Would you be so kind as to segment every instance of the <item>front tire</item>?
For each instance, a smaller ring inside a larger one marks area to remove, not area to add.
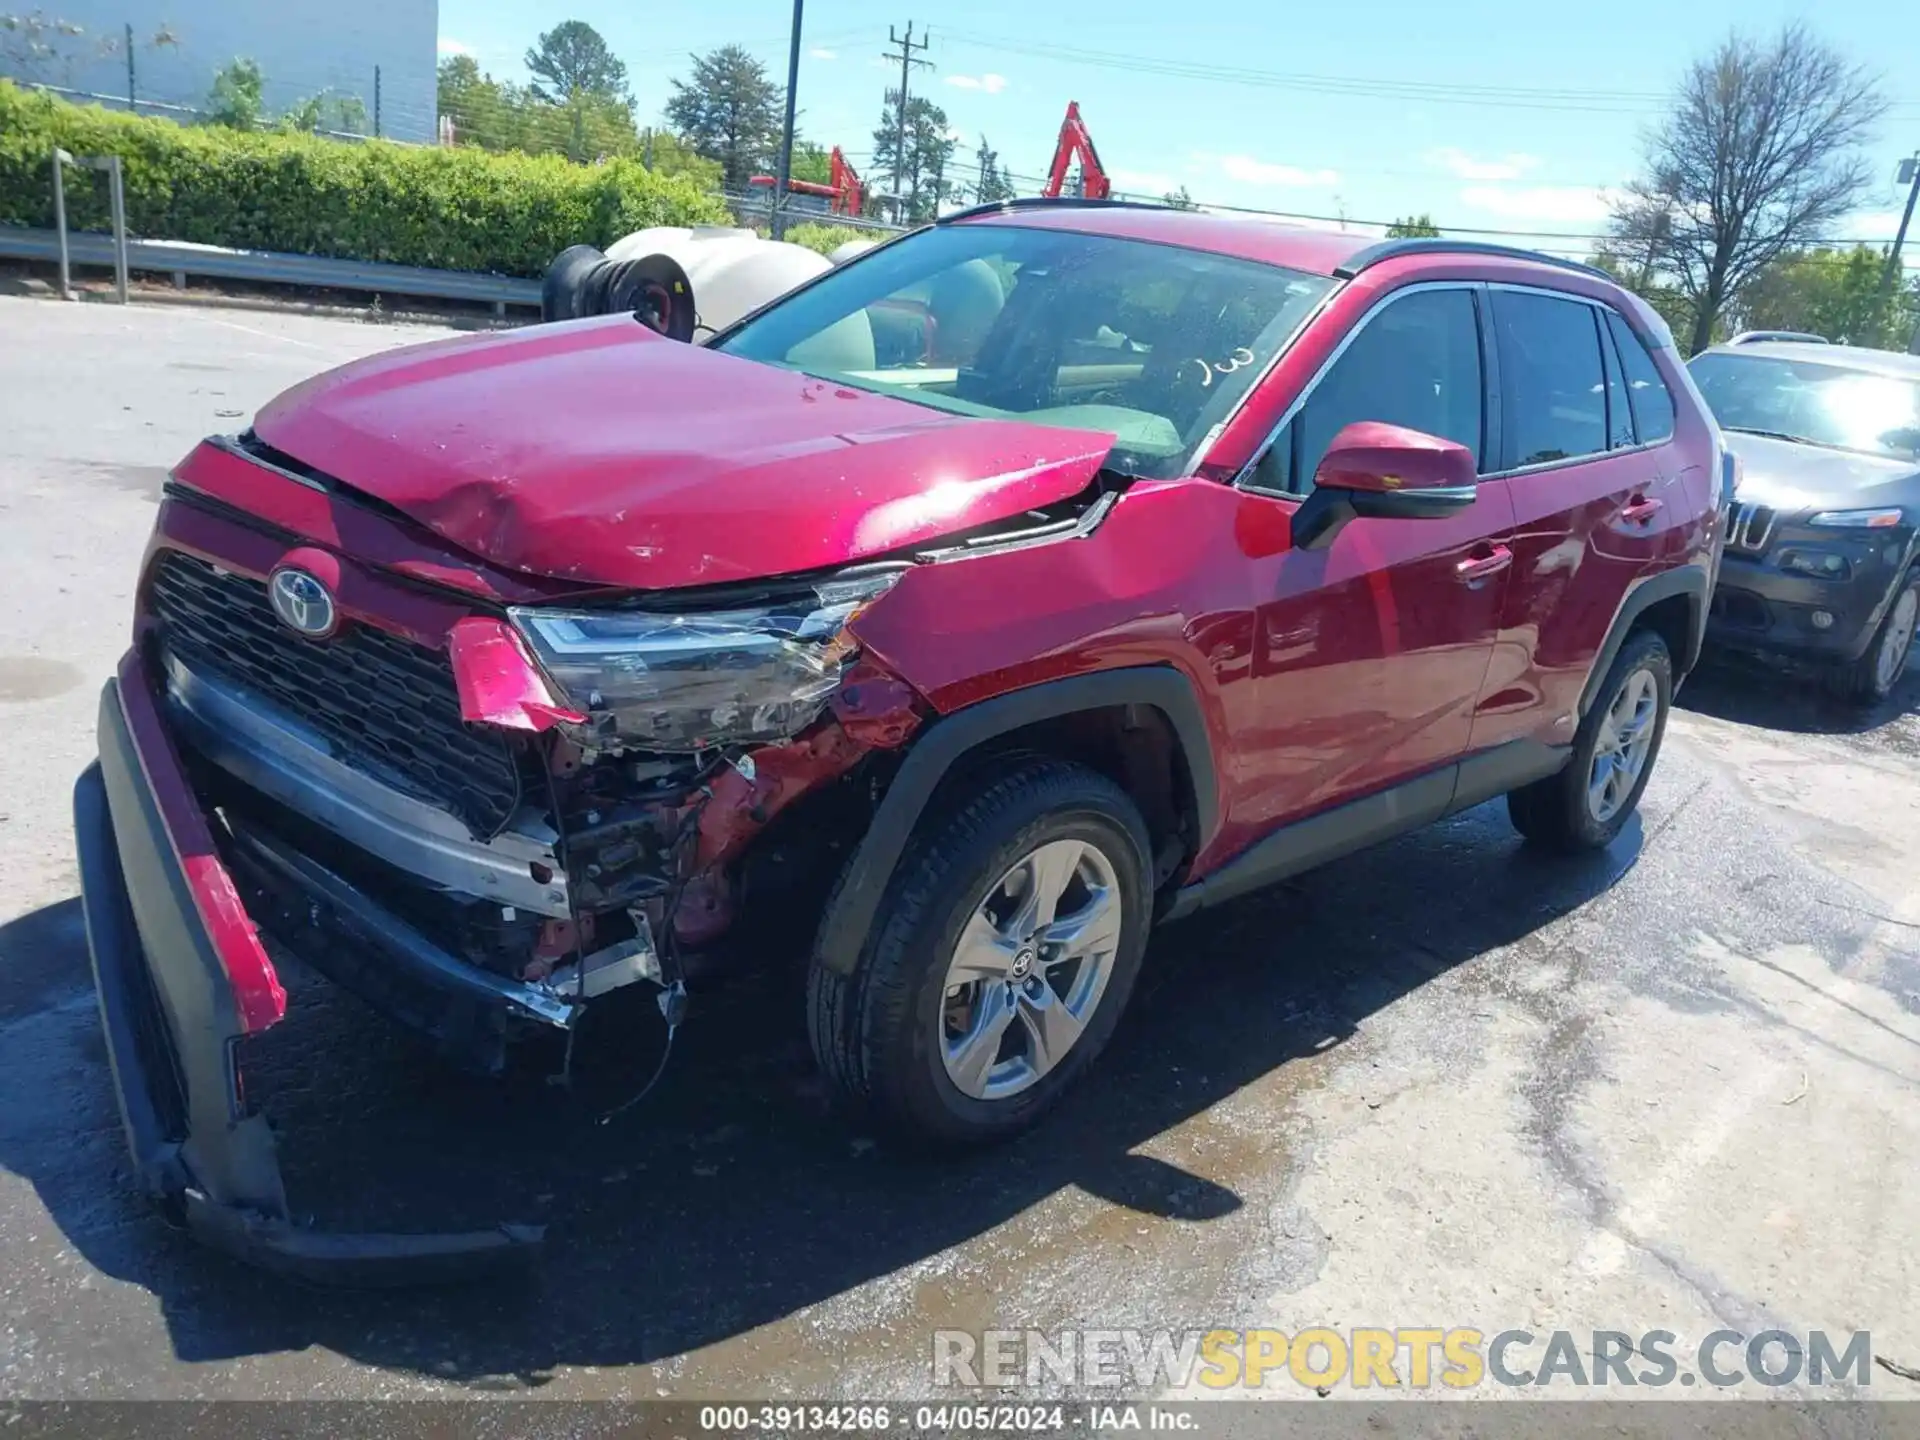
[[[1028,757],[997,777],[955,796],[923,818],[890,886],[852,976],[841,974],[814,958],[809,979],[809,1027],[816,1056],[834,1089],[892,1139],[920,1145],[962,1146],[1000,1139],[1030,1125],[1067,1090],[1107,1044],[1136,979],[1151,919],[1150,841],[1136,805],[1113,781],[1081,765]]]
[[[1658,756],[1671,704],[1673,677],[1671,656],[1662,637],[1650,630],[1631,633],[1611,666],[1594,703],[1577,730],[1569,763],[1557,774],[1509,793],[1508,811],[1515,828],[1530,842],[1567,855],[1602,849],[1614,840],[1635,810]]]
[[[1841,698],[1865,705],[1887,700],[1905,674],[1916,632],[1920,627],[1920,571],[1909,572],[1897,586],[1881,625],[1860,658],[1837,669],[1832,675],[1832,687]]]

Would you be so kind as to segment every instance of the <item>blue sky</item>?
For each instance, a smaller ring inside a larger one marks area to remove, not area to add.
[[[1367,222],[1426,211],[1444,228],[1527,231],[1515,241],[1582,254],[1605,219],[1605,192],[1635,172],[1641,132],[1690,56],[1711,46],[1735,24],[1761,30],[1804,16],[1828,42],[1879,70],[1894,106],[1871,153],[1878,182],[1841,237],[1891,238],[1903,196],[1892,178],[1899,157],[1920,150],[1920,10],[1908,0],[1825,0],[1818,6],[1774,0],[1614,0],[1602,6],[1540,4],[1535,0],[1456,0],[1447,6],[1403,0],[1310,6],[1168,5],[1159,0],[1040,5],[1010,0],[807,0],[799,91],[803,136],[842,147],[864,168],[886,87],[899,73],[880,58],[890,25],[931,32],[933,70],[915,71],[914,87],[945,107],[968,165],[983,133],[1017,177],[1043,174],[1067,100],[1076,99],[1119,187],[1155,194],[1181,183],[1199,200]],[[657,119],[673,76],[685,73],[691,53],[740,42],[783,79],[791,8],[787,0],[440,0],[441,52],[467,51],[498,76],[524,79],[520,57],[539,31],[570,17],[593,23],[627,64],[643,124]]]

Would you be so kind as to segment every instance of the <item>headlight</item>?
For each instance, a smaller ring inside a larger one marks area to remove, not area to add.
[[[1897,508],[1885,508],[1820,512],[1812,516],[1807,523],[1812,526],[1839,528],[1868,528],[1877,529],[1898,526],[1903,521],[1903,512]]]
[[[587,728],[595,741],[673,752],[776,741],[794,735],[821,713],[857,648],[844,628],[857,612],[891,587],[901,572],[897,570],[823,582],[791,598],[750,608],[688,613],[611,609],[579,610],[527,607],[509,609],[510,619],[529,642],[544,673],[589,718]]]

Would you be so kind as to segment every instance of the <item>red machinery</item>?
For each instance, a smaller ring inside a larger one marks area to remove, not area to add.
[[[1040,194],[1047,198],[1060,198],[1070,163],[1077,158],[1080,165],[1080,196],[1092,199],[1107,199],[1112,185],[1101,163],[1089,132],[1081,117],[1077,101],[1070,101],[1060,131],[1048,178]]]
[[[857,216],[862,213],[865,186],[838,146],[831,151],[829,180],[826,184],[788,179],[788,197],[803,196],[826,202],[816,206],[788,207],[816,209],[824,213]],[[774,176],[758,175],[750,178],[750,185],[771,189],[776,183]]]

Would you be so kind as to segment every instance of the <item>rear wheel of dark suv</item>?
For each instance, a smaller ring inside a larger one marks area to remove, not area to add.
[[[1123,790],[1095,770],[1053,759],[1029,756],[924,816],[897,871],[853,973],[845,976],[815,958],[809,984],[809,1027],[816,1056],[838,1094],[898,1141],[948,1146],[993,1141],[1027,1126],[1053,1104],[1105,1047],[1134,984],[1151,922],[1150,843],[1140,812]]]
[[[1661,635],[1646,629],[1630,634],[1609,669],[1594,702],[1577,731],[1568,765],[1557,774],[1508,794],[1511,822],[1528,841],[1565,854],[1605,848],[1620,833],[1634,812],[1652,772],[1663,738],[1673,691],[1673,660]]]
[[[1868,705],[1888,698],[1906,673],[1916,634],[1920,629],[1920,569],[1909,571],[1895,588],[1882,621],[1862,655],[1852,662],[1834,669],[1829,678],[1830,687],[1841,698]]]

